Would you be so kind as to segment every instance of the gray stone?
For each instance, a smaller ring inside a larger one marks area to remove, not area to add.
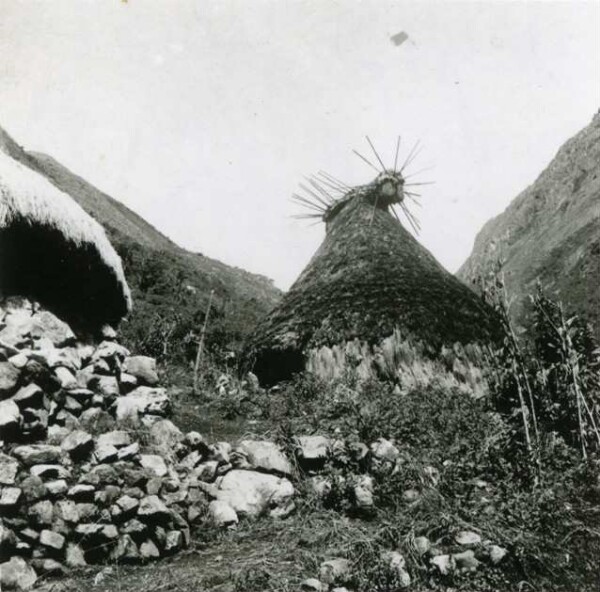
[[[164,546],[164,551],[169,554],[174,553],[180,550],[184,545],[184,537],[182,532],[178,530],[171,530],[167,532],[165,541]]]
[[[97,544],[111,543],[118,539],[118,532],[116,527],[111,524],[87,523],[85,524],[79,524],[75,529],[76,534],[80,537],[81,541],[85,546]]]
[[[25,528],[19,532],[19,537],[23,540],[32,545],[36,544],[39,539],[39,532],[31,528]]]
[[[99,515],[100,509],[97,504],[93,503],[76,503],[76,507],[80,522],[81,521],[89,521],[95,519]]]
[[[90,485],[110,485],[119,482],[119,475],[112,465],[103,464],[101,465],[97,465],[86,474],[82,475],[79,480],[83,483],[87,483]]]
[[[508,552],[506,549],[497,545],[491,545],[488,550],[490,560],[493,565],[497,565],[502,562],[502,561]]]
[[[239,514],[243,515],[256,516],[269,508],[286,505],[294,495],[294,489],[292,484],[288,479],[253,471],[233,470],[217,480],[217,500],[228,503]]]
[[[22,494],[22,490],[17,487],[12,487],[3,487],[0,496],[0,509],[5,510],[12,508],[18,504]]]
[[[44,393],[41,388],[34,383],[31,383],[19,389],[12,399],[21,409],[28,408],[37,408],[42,406],[44,401]]]
[[[82,430],[75,430],[68,435],[61,443],[61,448],[71,456],[75,460],[79,460],[86,457],[91,451],[94,445],[93,437],[89,433]]]
[[[153,495],[147,496],[142,499],[138,508],[137,514],[140,520],[152,523],[162,523],[169,520],[171,513],[167,507],[158,496]]]
[[[130,445],[132,442],[131,437],[128,432],[121,430],[115,430],[100,435],[97,439],[97,445],[111,445],[117,448],[119,448]]]
[[[142,467],[152,472],[154,476],[161,477],[167,475],[168,471],[167,465],[162,457],[158,455],[142,454],[140,457],[140,463]]]
[[[42,559],[32,559],[32,565],[36,571],[39,575],[48,576],[59,576],[64,575],[65,571],[63,565],[59,562],[53,559],[47,558]]]
[[[104,325],[101,330],[101,335],[104,340],[110,341],[114,341],[116,340],[118,335],[116,330],[112,327],[109,325]]]
[[[160,381],[156,369],[156,360],[153,358],[145,356],[132,356],[125,359],[123,366],[124,371],[134,376],[139,380],[141,385],[154,386]]]
[[[65,537],[56,532],[46,529],[41,531],[39,541],[42,546],[50,548],[54,550],[59,551],[64,547],[65,543]]]
[[[38,464],[40,465],[35,465],[30,468],[31,476],[38,477],[43,480],[68,479],[71,476],[69,470],[61,465],[55,464]]]
[[[113,376],[108,376],[96,375],[94,374],[87,383],[87,386],[105,397],[118,397],[120,393],[117,379]]]
[[[445,576],[450,574],[455,568],[455,563],[453,559],[450,555],[444,554],[434,556],[430,561],[431,565],[438,570],[440,574]]]
[[[195,431],[191,431],[186,434],[184,440],[185,444],[191,448],[196,450],[200,450],[200,449],[205,447],[206,445],[205,441],[203,437],[200,433]]]
[[[328,585],[323,583],[319,580],[315,578],[309,578],[302,581],[300,585],[302,592],[325,592],[329,587]]]
[[[46,482],[46,488],[48,495],[54,498],[61,496],[67,492],[68,486],[66,480],[62,479]]]
[[[417,501],[420,497],[421,495],[419,491],[415,489],[409,489],[402,492],[402,499],[407,503],[413,503]]]
[[[39,311],[31,317],[31,321],[29,327],[29,334],[35,339],[45,338],[50,340],[54,346],[59,346],[64,345],[77,339],[69,326],[54,315],[48,311]]]
[[[68,497],[78,502],[91,502],[94,498],[95,488],[93,485],[85,484],[77,484],[69,489],[67,493]]]
[[[455,539],[456,543],[462,546],[472,546],[479,545],[482,540],[480,535],[472,531],[460,531],[455,535]]]
[[[117,420],[122,421],[128,418],[135,420],[139,418],[139,416],[149,414],[164,417],[170,412],[170,404],[168,396],[164,388],[156,388],[140,386],[128,394],[117,399],[116,414]]]
[[[123,362],[130,354],[129,350],[123,346],[113,341],[102,341],[93,352],[91,359],[94,362],[102,359],[112,361],[116,360]]]
[[[393,462],[400,456],[400,452],[393,442],[384,438],[379,438],[378,440],[371,444],[370,448],[372,456],[379,461],[386,461]]]
[[[20,485],[25,501],[29,503],[33,502],[45,496],[46,492],[46,488],[41,478],[34,476],[28,476],[20,482]]]
[[[18,469],[18,462],[12,457],[2,453],[0,453],[0,485],[14,485]]]
[[[237,524],[239,520],[236,512],[227,502],[215,500],[208,505],[208,514],[212,523],[217,526],[224,526],[229,527]]]
[[[350,564],[349,560],[342,558],[337,558],[335,559],[328,560],[321,563],[319,571],[319,580],[325,584],[343,583],[349,579],[350,575]]]
[[[51,525],[53,520],[53,506],[51,502],[47,500],[39,501],[28,508],[28,515],[31,521],[36,525],[40,526]]]
[[[318,498],[322,499],[327,497],[331,493],[332,489],[332,484],[331,479],[320,475],[312,477],[309,482],[312,491]]]
[[[7,590],[13,589],[20,590],[29,590],[36,584],[37,576],[33,568],[29,566],[25,560],[20,557],[13,557],[8,561],[0,564],[0,589]]]
[[[11,395],[13,393],[17,386],[21,371],[9,362],[0,362],[0,398],[4,398]]]
[[[61,519],[68,523],[75,524],[79,522],[80,518],[78,509],[77,505],[74,501],[70,500],[62,500],[57,502],[54,507],[54,513],[56,517]]]
[[[202,454],[197,450],[193,450],[179,462],[179,467],[186,470],[191,471],[198,465],[202,462]]]
[[[139,550],[133,538],[128,534],[122,534],[111,554],[112,558],[117,561],[136,563],[140,558]]]
[[[252,468],[263,471],[276,473],[282,475],[289,476],[292,472],[292,468],[291,464],[279,446],[273,442],[268,441],[244,440],[238,445],[238,450],[244,454]]]
[[[61,387],[66,390],[75,389],[79,386],[77,381],[70,369],[60,366],[54,369],[54,374],[58,381]]]
[[[467,550],[460,553],[453,554],[452,558],[457,568],[462,570],[469,571],[476,571],[480,563],[476,558],[474,552],[471,550]]]
[[[116,424],[114,418],[107,412],[98,407],[95,407],[84,410],[79,419],[82,427],[95,433],[104,433],[113,430]]]
[[[192,478],[201,481],[210,483],[214,481],[217,475],[218,461],[208,461],[200,464],[195,467],[191,474]]]
[[[145,540],[140,546],[140,557],[145,560],[156,559],[160,557],[160,553],[154,542],[150,539]]]
[[[10,440],[14,440],[18,434],[22,421],[22,417],[18,405],[12,400],[0,401],[0,432],[2,435],[2,439],[9,441]]]
[[[429,539],[425,536],[420,536],[414,538],[413,546],[417,554],[421,556],[429,552],[431,548],[431,543]]]
[[[74,543],[68,543],[67,548],[65,554],[65,562],[67,566],[72,568],[83,567],[87,566],[87,562],[85,559],[85,555],[83,549],[78,545]]]
[[[10,553],[15,548],[17,543],[17,539],[13,531],[6,526],[0,523],[0,549],[3,555],[6,553]]]
[[[124,515],[135,514],[139,506],[139,502],[136,498],[126,495],[125,495],[116,500],[116,504],[120,509]]]
[[[118,449],[114,446],[110,444],[96,444],[94,452],[95,457],[98,463],[110,463],[116,461],[118,457]]]
[[[10,362],[15,368],[21,369],[25,367],[29,359],[28,355],[22,351],[15,354],[8,358],[8,362]]]
[[[122,525],[120,529],[122,533],[131,535],[136,538],[143,536],[147,531],[147,526],[139,520],[134,518],[126,522]]]
[[[308,467],[317,466],[321,466],[326,460],[329,454],[330,440],[323,436],[313,435],[311,436],[301,436],[296,438],[296,452],[299,460],[303,465]]]
[[[365,475],[361,475],[353,487],[354,498],[357,509],[362,510],[371,510],[374,506],[374,486],[372,477]]]
[[[118,449],[118,460],[132,460],[138,457],[139,453],[140,447],[138,442],[134,442],[127,446]]]
[[[150,443],[157,452],[163,456],[172,458],[175,448],[184,438],[183,433],[170,420],[162,419],[153,424],[150,429]]]
[[[27,466],[46,464],[60,463],[63,454],[61,448],[57,446],[44,444],[35,444],[31,445],[26,445],[18,446],[11,452],[14,456]]]

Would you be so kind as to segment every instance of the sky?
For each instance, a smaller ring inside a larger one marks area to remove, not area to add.
[[[323,169],[349,184],[369,183],[376,174],[351,151],[355,149],[374,160],[364,136],[369,136],[386,164],[393,162],[397,137],[401,135],[401,162],[417,140],[423,149],[405,173],[436,184],[423,186],[419,241],[448,269],[454,273],[470,253],[475,236],[487,220],[503,211],[516,195],[534,181],[567,139],[587,124],[600,106],[600,2],[497,1],[459,2],[325,0],[0,0],[0,124],[26,149],[45,152],[105,192],[122,201],[181,246],[273,279],[278,287],[288,289],[324,238],[324,226],[292,218],[302,210],[289,199],[304,177]]]

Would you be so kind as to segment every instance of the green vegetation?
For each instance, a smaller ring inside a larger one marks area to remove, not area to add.
[[[267,297],[262,301],[239,294],[232,295],[232,290],[215,275],[202,273],[190,258],[167,251],[157,251],[130,240],[114,229],[108,228],[113,244],[121,257],[135,303],[133,311],[120,327],[125,345],[137,353],[153,356],[176,376],[175,367],[188,368],[195,358],[200,333],[202,328],[211,290],[215,292],[210,321],[207,327],[206,344],[208,351],[219,360],[239,351],[245,338],[269,307]],[[199,260],[202,255],[195,255]]]

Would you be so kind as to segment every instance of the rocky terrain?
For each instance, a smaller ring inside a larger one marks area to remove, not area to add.
[[[293,436],[286,445],[267,439],[244,437],[235,442],[208,442],[199,432],[182,433],[169,419],[171,403],[165,389],[160,387],[154,359],[130,354],[112,330],[106,327],[102,343],[90,344],[79,341],[67,324],[33,303],[11,298],[0,308],[0,536],[2,589],[31,589],[37,581],[96,563],[108,565],[144,563],[174,554],[190,546],[196,529],[233,528],[242,520],[268,518],[282,521],[297,511],[296,500],[309,496],[328,504],[345,498],[345,512],[368,519],[376,510],[375,484],[405,470],[407,458],[393,442],[379,436],[371,442],[313,434]],[[426,535],[415,537],[411,547],[431,571],[443,577],[502,563],[508,551],[472,530],[462,529],[435,547]],[[354,577],[352,562],[344,556],[324,560],[315,574],[301,583],[302,590],[337,590]],[[411,576],[402,552],[394,547],[381,551],[380,562],[403,589],[411,585]],[[441,473],[434,465],[421,468],[422,487],[437,487]],[[407,503],[417,503],[423,492],[409,487],[402,493]],[[350,461],[362,469],[333,475],[331,466],[345,467]],[[259,388],[251,374],[244,387],[251,391]]]
[[[527,295],[533,293],[538,279],[550,295],[563,301],[569,310],[585,316],[594,324],[596,336],[600,336],[600,113],[597,113],[590,124],[562,146],[556,156],[535,182],[516,197],[504,212],[486,223],[476,238],[473,252],[458,272],[458,276],[467,282],[490,272],[501,258],[504,262],[503,268],[508,289],[516,298],[513,311],[516,320],[523,323],[527,310]]]

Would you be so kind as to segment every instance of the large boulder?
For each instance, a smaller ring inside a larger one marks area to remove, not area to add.
[[[227,502],[239,515],[256,516],[269,509],[284,506],[290,501],[294,494],[294,487],[288,479],[254,471],[232,470],[222,477],[217,479],[216,484],[217,488],[216,495],[218,501]]]

